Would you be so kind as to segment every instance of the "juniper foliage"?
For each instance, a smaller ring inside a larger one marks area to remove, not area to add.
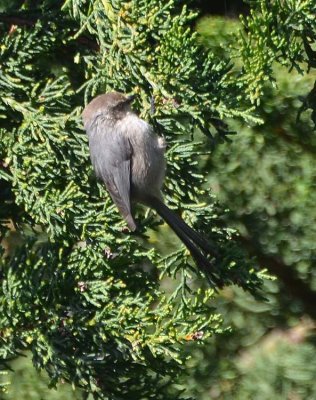
[[[121,232],[124,224],[102,184],[96,182],[90,165],[87,142],[80,116],[84,104],[97,94],[112,90],[137,93],[138,99],[135,107],[143,118],[150,121],[158,132],[166,136],[168,144],[168,174],[164,195],[170,206],[179,209],[185,219],[217,245],[221,256],[214,261],[214,270],[209,272],[209,281],[214,277],[224,285],[236,284],[256,294],[261,279],[233,240],[234,231],[224,227],[221,218],[223,212],[207,190],[205,178],[201,173],[199,160],[226,138],[230,131],[222,119],[237,117],[249,122],[256,122],[251,104],[237,101],[238,84],[229,77],[231,66],[229,58],[222,59],[200,48],[190,27],[196,16],[179,1],[139,0],[74,0],[60,1],[45,0],[38,2],[16,2],[14,7],[5,7],[1,17],[0,121],[1,248],[0,329],[0,357],[6,360],[27,349],[32,352],[34,367],[47,370],[53,386],[61,379],[81,388],[96,399],[154,398],[161,399],[176,398],[181,394],[170,390],[170,383],[174,382],[186,356],[184,350],[187,341],[222,333],[221,317],[214,308],[215,288],[206,284],[205,276],[197,270],[185,248],[176,245],[169,255],[159,251],[145,239],[148,227],[156,228],[159,222],[152,212],[140,209],[137,214],[141,227],[137,236]],[[166,288],[160,283],[175,282]]]
[[[243,62],[243,73],[239,82],[244,88],[247,96],[252,103],[259,104],[262,96],[265,83],[270,82],[275,83],[275,74],[273,68],[274,63],[279,63],[290,70],[294,69],[302,74],[308,72],[316,67],[316,53],[315,49],[316,33],[316,26],[315,21],[316,5],[314,0],[255,0],[250,2],[251,7],[249,16],[242,18],[243,32],[239,37],[238,52]],[[308,109],[312,109],[312,121],[316,124],[315,94],[316,84],[307,96],[301,99],[303,103],[299,114]]]

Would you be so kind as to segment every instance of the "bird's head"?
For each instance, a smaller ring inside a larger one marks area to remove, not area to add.
[[[115,122],[125,117],[127,113],[131,111],[131,104],[135,97],[134,95],[128,96],[118,92],[108,92],[110,93],[103,94],[96,97],[86,106],[82,114],[83,121],[85,128],[89,125],[99,117],[109,120],[109,122]]]

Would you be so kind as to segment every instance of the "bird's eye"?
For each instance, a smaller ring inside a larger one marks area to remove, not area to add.
[[[124,106],[125,106],[125,102],[120,102],[116,104],[113,108],[113,109],[117,111],[118,110],[123,110]]]

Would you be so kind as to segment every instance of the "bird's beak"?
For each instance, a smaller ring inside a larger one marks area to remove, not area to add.
[[[131,103],[135,100],[136,96],[134,95],[129,95],[131,96],[127,96],[127,100],[125,100],[129,103]]]

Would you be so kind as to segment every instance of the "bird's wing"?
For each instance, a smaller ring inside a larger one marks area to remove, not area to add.
[[[92,126],[87,132],[89,137],[89,143],[91,158],[97,177],[103,180],[112,198],[131,230],[136,230],[136,225],[131,213],[130,191],[131,179],[131,165],[132,149],[129,141],[124,134],[113,129],[109,129],[108,125],[105,126],[102,123]]]

